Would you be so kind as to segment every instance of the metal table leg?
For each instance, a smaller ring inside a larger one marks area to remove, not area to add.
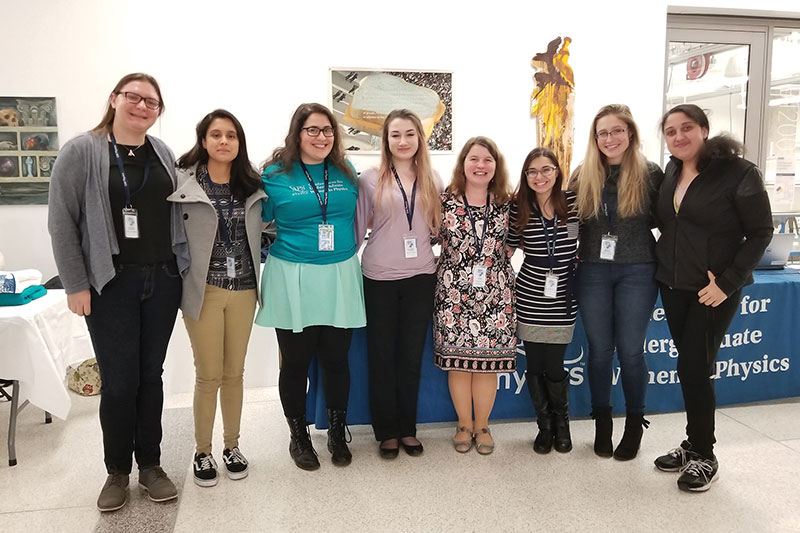
[[[8,439],[9,466],[16,466],[17,462],[15,450],[15,436],[18,413],[24,409],[29,403],[28,399],[19,406],[19,390],[20,386],[18,380],[12,380],[12,391],[10,411]],[[49,412],[45,414],[49,417]]]

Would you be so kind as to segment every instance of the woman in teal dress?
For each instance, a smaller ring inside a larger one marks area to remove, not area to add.
[[[353,328],[364,327],[366,323],[360,265],[357,259],[354,220],[358,192],[356,171],[344,157],[338,125],[332,113],[324,106],[314,103],[300,105],[293,115],[284,146],[275,150],[263,169],[262,179],[268,199],[263,206],[263,222],[275,221],[277,238],[270,248],[263,274],[261,287],[264,304],[256,318],[256,324],[275,328],[281,355],[279,393],[291,434],[289,452],[298,468],[315,471],[320,466],[307,429],[305,406],[308,369],[314,354],[320,360],[329,421],[328,446],[334,464],[342,467],[351,463],[351,455],[344,437],[349,388],[348,352]]]

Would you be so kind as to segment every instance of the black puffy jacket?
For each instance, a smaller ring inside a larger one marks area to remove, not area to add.
[[[680,206],[679,213],[675,212],[673,200],[677,182],[681,172],[682,162],[672,157],[665,170],[665,176],[660,189],[656,207],[656,213],[661,234],[656,247],[658,265],[656,280],[674,289],[698,291],[709,284],[708,270],[715,274],[717,286],[728,295],[753,281],[752,273],[770,242],[773,231],[771,209],[761,173],[753,163],[738,157],[711,160],[690,184]]]

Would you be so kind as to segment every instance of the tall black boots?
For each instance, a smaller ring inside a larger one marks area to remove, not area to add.
[[[539,431],[534,441],[533,447],[534,451],[541,454],[545,454],[550,452],[552,448],[554,438],[552,424],[552,416],[546,383],[546,377],[541,374],[528,374],[528,386],[529,390],[536,414],[536,419]]]
[[[320,466],[317,455],[312,445],[306,422],[305,415],[298,417],[287,417],[286,419],[289,426],[291,435],[290,439],[289,452],[296,465],[303,470],[317,470]]]
[[[564,453],[571,451],[572,445],[569,424],[568,404],[569,376],[565,376],[563,380],[555,382],[548,379],[544,374],[528,375],[528,386],[536,413],[539,432],[534,442],[534,451],[544,454],[549,453],[553,446],[557,452]]]
[[[545,379],[549,399],[552,412],[552,417],[554,432],[554,447],[557,452],[566,453],[572,450],[572,444],[569,426],[568,402],[569,380],[569,374],[560,381],[555,382],[548,379]]]
[[[327,409],[328,419],[329,419],[328,440],[327,446],[329,451],[332,455],[332,461],[335,466],[346,466],[351,463],[352,455],[348,448],[345,434],[346,428],[346,410],[341,410]]]

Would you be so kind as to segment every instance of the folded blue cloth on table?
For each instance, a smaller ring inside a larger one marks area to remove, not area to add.
[[[27,288],[22,293],[8,294],[0,293],[0,306],[16,306],[26,304],[43,296],[47,293],[47,289],[41,285],[36,285]]]

